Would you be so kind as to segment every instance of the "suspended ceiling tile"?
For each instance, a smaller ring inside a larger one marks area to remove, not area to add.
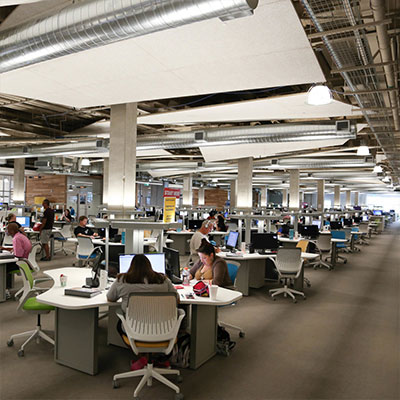
[[[48,61],[5,73],[0,76],[0,92],[24,96],[77,107],[93,106],[201,94],[319,82],[325,79],[290,0],[261,0],[253,16],[223,23],[218,18],[125,41]],[[58,90],[59,85],[67,90]]]
[[[292,95],[224,104],[205,107],[201,107],[172,112],[147,115],[138,118],[138,122],[142,124],[182,124],[216,122],[237,122],[271,120],[300,119],[334,117],[357,115],[362,114],[358,108],[348,104],[334,100],[331,104],[320,106],[312,106],[307,104],[307,93],[301,93]]]
[[[331,140],[307,141],[277,143],[268,143],[246,144],[218,146],[208,146],[199,148],[206,162],[209,162],[238,159],[248,157],[260,158],[261,157],[270,157],[282,153],[294,151],[332,146],[336,146],[344,144],[349,139],[335,139]]]

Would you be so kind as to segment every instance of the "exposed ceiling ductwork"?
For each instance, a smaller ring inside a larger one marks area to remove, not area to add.
[[[93,0],[84,2],[79,2],[62,10],[58,13],[4,32],[0,35],[0,73],[12,70],[33,64],[128,39],[213,18],[219,18],[224,21],[244,16],[251,15],[258,4],[258,0],[149,0],[145,1],[131,0],[110,1],[106,0]]]

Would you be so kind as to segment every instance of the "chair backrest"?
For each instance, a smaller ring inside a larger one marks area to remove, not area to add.
[[[12,236],[7,233],[7,230],[4,234],[4,236],[2,246],[12,246],[13,242],[11,241],[13,240]]]
[[[60,232],[65,239],[71,238],[72,237],[71,224],[64,224]]]
[[[302,252],[307,252],[307,250],[309,242],[308,240],[301,240],[297,243],[296,247],[301,249]]]
[[[172,292],[144,292],[140,293],[131,293],[128,300],[128,305],[126,313],[126,320],[129,332],[127,332],[128,336],[138,341],[151,342],[156,342],[169,340],[173,338],[176,326],[178,313],[177,308],[177,302],[176,293]]]
[[[298,272],[302,265],[301,252],[301,248],[282,248],[278,250],[275,265],[280,273],[293,273]]]
[[[91,238],[84,237],[80,237],[78,236],[77,238],[78,240],[77,257],[82,256],[89,256],[93,250],[94,248]]]
[[[41,247],[40,243],[35,243],[32,247],[28,257],[28,260],[30,264],[32,269],[36,272],[40,272],[40,268],[36,260],[36,256],[39,249],[40,251]]]
[[[337,239],[346,239],[346,235],[345,231],[340,230],[336,230],[331,232],[332,238]]]
[[[230,261],[228,262],[227,263],[228,273],[231,281],[234,286],[238,270],[240,266],[240,263],[234,261]]]
[[[331,242],[332,234],[330,233],[322,233],[324,234],[320,234],[317,239],[317,247],[322,251],[326,251],[330,250],[331,246]]]
[[[30,269],[28,265],[25,261],[21,260],[20,260],[16,262],[20,270],[23,283],[23,292],[19,299],[19,304],[17,310],[20,310],[23,306],[25,302],[33,287],[33,284],[34,280]]]

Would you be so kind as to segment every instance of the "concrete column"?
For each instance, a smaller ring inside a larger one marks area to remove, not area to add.
[[[13,199],[15,203],[25,203],[25,183],[24,179],[25,175],[24,176],[25,166],[25,158],[14,159],[14,180],[13,195]]]
[[[183,179],[183,206],[192,206],[193,204],[192,182],[192,177],[190,174],[189,176],[185,176]]]
[[[261,199],[260,206],[263,207],[267,207],[268,203],[268,188],[265,186],[260,188],[261,195]]]
[[[348,208],[352,206],[351,199],[351,190],[346,190],[346,208]]]
[[[290,192],[289,205],[289,209],[299,209],[300,204],[299,187],[299,183],[300,177],[299,170],[290,170]]]
[[[233,180],[231,181],[230,182],[230,207],[231,209],[236,207],[237,201],[237,180]]]
[[[109,175],[109,159],[107,158],[105,158],[103,164],[103,196],[102,201],[104,205],[108,204],[108,195]]]
[[[335,185],[334,188],[334,208],[339,208],[341,207],[340,194],[340,185]]]
[[[354,192],[354,206],[359,206],[359,192]]]
[[[200,188],[198,192],[198,205],[205,205],[205,188],[203,187],[204,188]]]
[[[325,180],[322,179],[317,181],[317,211],[323,211],[324,209],[324,205],[325,187]]]
[[[111,125],[109,166],[108,181],[108,209],[127,211],[135,209],[136,191],[136,152],[137,130],[137,103],[129,103],[111,106]]]
[[[299,194],[299,198],[300,206],[304,201],[304,191],[300,191]]]
[[[282,207],[287,207],[288,205],[288,191],[287,189],[283,189],[281,190],[282,194]]]
[[[252,156],[247,158],[239,159],[238,162],[238,168],[237,191],[237,208],[252,208],[252,182],[253,164],[253,160]]]

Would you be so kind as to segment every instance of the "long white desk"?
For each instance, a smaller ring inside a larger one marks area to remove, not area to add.
[[[85,279],[90,276],[92,270],[85,268],[62,268],[44,272],[53,279],[54,283],[51,289],[37,297],[38,301],[55,307],[55,361],[59,363],[92,375],[98,373],[98,324],[99,306],[109,306],[108,329],[108,344],[123,345],[116,329],[117,318],[115,313],[119,308],[119,304],[107,302],[106,291],[92,298],[84,298],[64,295],[65,288],[60,286],[59,275],[63,274],[68,277],[67,287],[80,287],[85,283]],[[180,296],[180,303],[191,305],[191,339],[190,368],[195,369],[215,355],[216,351],[217,327],[217,306],[229,304],[238,300],[242,297],[241,293],[219,287],[216,301],[195,296],[194,300],[189,300]],[[192,291],[190,287],[185,287],[177,292],[184,294]]]
[[[18,261],[18,258],[14,257],[15,258],[5,259],[0,259],[0,302],[2,302],[6,301],[6,278],[7,274],[6,270],[6,266],[11,263]]]
[[[236,286],[239,291],[243,293],[243,295],[248,296],[249,294],[249,288],[260,288],[264,286],[265,282],[265,267],[266,265],[265,260],[269,258],[275,258],[277,254],[263,254],[253,253],[251,254],[247,253],[235,256],[228,256],[227,253],[221,252],[216,254],[228,262],[230,260],[241,263],[237,274],[236,281]],[[301,257],[304,259],[314,259],[318,257],[318,254],[301,252]]]

